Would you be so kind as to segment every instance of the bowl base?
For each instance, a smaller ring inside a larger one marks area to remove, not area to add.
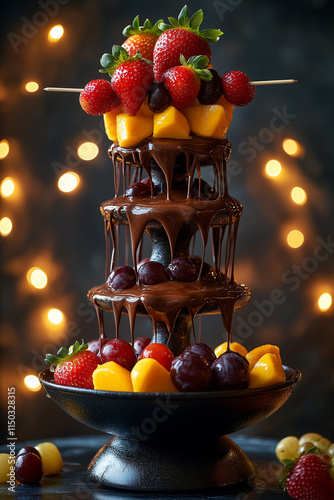
[[[159,443],[145,443],[138,441],[132,441],[118,437],[114,437],[99,451],[90,464],[88,472],[91,481],[107,486],[138,491],[158,491],[162,492],[175,491],[187,491],[223,487],[251,481],[255,475],[253,466],[240,448],[229,437],[223,436],[215,440],[204,443],[200,443],[196,440],[190,444],[181,442],[171,444]]]

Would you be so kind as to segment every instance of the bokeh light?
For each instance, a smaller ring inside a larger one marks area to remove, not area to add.
[[[47,284],[47,276],[45,272],[39,268],[37,267],[32,267],[28,272],[26,276],[29,283],[33,286],[38,289],[44,289]]]
[[[83,160],[88,161],[92,160],[97,156],[99,152],[99,148],[98,147],[95,143],[91,142],[83,142],[78,148],[77,153],[79,157]]]
[[[63,314],[59,309],[55,308],[50,308],[47,314],[47,315],[49,322],[55,325],[62,323],[64,316],[63,318]]]
[[[7,140],[4,140],[0,141],[0,159],[3,159],[8,155],[9,151],[9,144]]]
[[[318,300],[318,306],[321,311],[326,311],[331,307],[332,303],[332,297],[330,293],[326,292],[322,294],[321,294]]]
[[[25,85],[25,90],[26,88],[27,92],[32,93],[36,92],[39,88],[39,86],[37,82],[31,81]]]
[[[60,177],[58,181],[58,187],[60,191],[67,193],[72,191],[77,188],[78,185],[80,180],[79,175],[74,172],[67,172]]]
[[[281,164],[278,160],[272,159],[271,158],[266,164],[265,170],[267,175],[270,177],[276,177],[280,175],[282,168]]]
[[[307,199],[307,195],[304,189],[300,187],[296,186],[291,190],[291,197],[293,201],[297,204],[302,205],[306,203]]]
[[[57,41],[62,37],[64,33],[64,29],[62,25],[55,25],[49,32],[48,37],[49,41]]]
[[[294,229],[289,232],[287,236],[287,241],[288,245],[292,248],[299,248],[304,242],[304,236],[302,232],[296,229]]]
[[[7,177],[2,181],[0,189],[1,195],[1,196],[6,197],[8,197],[12,195],[14,191],[15,187],[15,185],[13,180],[11,177]]]
[[[27,389],[28,389],[33,392],[36,392],[40,390],[41,388],[41,384],[37,376],[35,375],[26,375],[24,379],[24,383]]]
[[[290,138],[285,138],[282,144],[282,146],[283,148],[286,153],[291,156],[299,156],[302,148],[301,147],[298,142]]]
[[[13,227],[11,219],[7,217],[3,217],[0,221],[0,233],[2,236],[6,236],[10,234],[12,230],[12,226]]]

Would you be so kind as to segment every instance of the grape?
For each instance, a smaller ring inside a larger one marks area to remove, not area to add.
[[[168,90],[164,83],[160,82],[154,82],[151,86],[148,92],[148,107],[153,113],[157,113],[162,111],[170,105],[171,101],[170,95]]]
[[[285,459],[294,460],[298,458],[299,452],[299,445],[298,438],[294,436],[287,436],[280,441],[277,445],[275,450],[276,456],[282,464]]]
[[[34,484],[39,483],[43,475],[43,466],[41,458],[35,453],[26,452],[18,456],[15,463],[15,472],[16,478],[20,483],[25,484]]]
[[[204,262],[203,265],[201,279],[204,281],[216,281],[218,276],[217,275],[214,270],[208,263]],[[199,273],[200,272],[202,260],[200,257],[196,256],[190,259],[194,264],[196,268],[197,277]]]
[[[299,448],[299,454],[303,455],[306,454],[312,449],[316,448],[317,447],[313,444],[315,443],[305,441]],[[317,449],[316,451],[318,451]]]
[[[207,391],[211,389],[212,381],[212,376],[210,367],[206,360],[201,356],[193,352],[185,351],[173,360],[171,367],[171,378],[173,383],[178,390],[182,392],[188,392]]]
[[[152,338],[144,337],[137,337],[134,342],[133,345],[133,347],[138,357],[139,356],[140,356],[142,352],[149,343],[150,345],[151,339]]]
[[[193,352],[201,356],[208,362],[208,363],[210,367],[216,358],[216,356],[214,352],[211,347],[204,343],[196,343],[186,349],[186,351],[191,352]]]
[[[52,475],[60,473],[62,468],[63,462],[62,457],[56,445],[50,442],[44,442],[37,445],[36,448],[39,452],[42,458],[43,467],[44,471],[44,475]]]
[[[171,279],[183,282],[189,282],[194,281],[197,277],[196,267],[190,259],[183,257],[178,257],[173,260],[174,261],[168,265],[167,271]]]
[[[227,351],[222,354],[213,362],[212,366],[213,384],[215,389],[222,390],[234,390],[246,388],[248,387],[250,377],[249,364],[246,358],[237,352]]]
[[[143,181],[139,181],[134,184],[128,190],[127,188],[126,194],[127,196],[136,197],[140,197],[149,196],[151,193],[151,187],[150,183],[144,183]]]
[[[41,457],[41,456],[38,450],[35,448],[31,446],[28,445],[20,449],[16,456],[17,457],[25,453],[32,453],[36,454],[40,459]]]
[[[197,98],[200,104],[213,104],[217,102],[222,95],[223,91],[222,80],[216,70],[210,69],[212,75],[212,79],[208,81],[201,80],[201,85],[199,93]]]
[[[96,354],[98,354],[100,349],[100,339],[96,339],[94,340],[90,340],[92,341],[88,342],[88,347],[87,349]],[[102,338],[101,340],[102,348],[108,341],[108,339],[106,338]]]
[[[170,371],[172,362],[174,358],[174,356],[170,349],[166,345],[159,343],[152,343],[147,346],[143,351],[141,355],[140,359],[152,358],[159,362],[166,370]]]
[[[125,368],[131,370],[137,361],[136,353],[133,347],[127,341],[120,339],[112,339],[105,344],[101,352],[101,357],[102,363],[113,361]]]
[[[303,434],[299,439],[299,444],[300,446],[304,444],[306,442],[312,442],[316,439],[321,439],[323,436],[317,433],[305,433],[307,434]]]
[[[12,458],[10,454],[4,453],[0,453],[0,483],[5,483],[9,480],[9,476],[11,471],[11,465],[13,465]]]
[[[107,280],[108,285],[117,290],[121,290],[133,287],[136,283],[136,276],[134,270],[128,266],[118,266],[112,271]]]
[[[143,263],[140,267],[138,272],[139,282],[142,285],[152,285],[160,283],[169,280],[169,276],[165,267],[160,263],[156,261],[148,261],[150,262]]]
[[[139,269],[144,263],[146,263],[150,261],[150,258],[148,257],[144,258],[137,264],[137,273]]]
[[[334,444],[331,444],[331,445],[328,450],[328,454],[332,457],[334,457]]]
[[[311,441],[318,449],[321,454],[328,454],[328,451],[330,447],[332,444],[332,442],[326,438],[323,437],[319,439],[314,439]]]

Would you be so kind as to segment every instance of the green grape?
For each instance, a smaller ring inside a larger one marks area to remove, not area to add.
[[[332,445],[332,442],[326,438],[322,437],[321,439],[315,439],[311,441],[314,443],[314,444],[319,450],[321,454],[327,454],[330,446]]]
[[[314,443],[305,441],[300,447],[299,445],[299,454],[304,455],[308,453],[310,449],[316,448],[316,446]],[[315,453],[318,453],[318,449],[317,449]]]
[[[334,444],[330,444],[332,445],[328,448],[328,452],[327,452],[330,456],[334,458]],[[334,463],[333,464],[334,466]]]
[[[41,443],[35,447],[39,452],[41,456],[44,470],[44,475],[52,475],[60,473],[63,463],[61,455],[57,447],[53,443],[47,442],[43,442],[45,443]]]
[[[299,440],[299,444],[300,446],[304,444],[306,442],[314,442],[314,440],[323,438],[323,436],[317,433],[307,433],[302,436],[301,436]]]
[[[277,445],[275,450],[276,456],[281,463],[283,463],[283,460],[294,460],[298,457],[299,451],[299,445],[298,438],[294,436],[287,436],[280,441]]]

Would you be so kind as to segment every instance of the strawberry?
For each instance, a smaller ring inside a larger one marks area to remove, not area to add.
[[[93,384],[92,375],[94,371],[101,362],[100,358],[93,352],[87,349],[88,345],[82,341],[81,346],[77,340],[69,349],[63,347],[57,351],[57,355],[47,354],[45,361],[46,363],[51,365],[50,370],[54,372],[54,379],[56,383],[62,385],[92,389],[94,388]]]
[[[104,54],[101,59],[101,64],[104,68],[99,72],[107,72],[111,77],[111,84],[122,104],[127,114],[131,116],[136,114],[146,97],[149,88],[153,82],[154,78],[153,74],[152,63],[142,57],[138,51],[135,56],[131,57],[123,47],[114,45],[112,49],[112,54]]]
[[[133,21],[132,25],[127,26],[123,31],[123,35],[127,37],[127,40],[122,45],[127,51],[130,56],[135,56],[138,50],[144,58],[153,61],[153,50],[158,37],[161,33],[159,26],[164,20],[159,20],[153,25],[149,19],[146,19],[143,26],[140,26],[139,15]]]
[[[98,80],[93,80],[86,84],[83,91],[80,93],[79,100],[81,106],[87,114],[94,115],[101,115],[106,113],[112,110],[119,102],[117,97],[111,85],[107,80],[101,79],[96,79]]]
[[[240,71],[231,71],[222,76],[223,94],[227,101],[237,106],[244,106],[250,103],[254,97],[256,92],[255,86],[250,84],[249,80],[246,74]]]
[[[187,60],[192,56],[201,55],[206,55],[210,63],[211,57],[211,50],[208,42],[218,41],[222,31],[214,29],[198,31],[203,19],[203,11],[199,10],[190,18],[188,7],[184,6],[179,15],[178,20],[172,17],[168,18],[171,25],[162,23],[158,26],[163,32],[159,37],[155,45],[153,54],[154,70],[155,80],[161,81],[163,73],[170,68],[179,65],[180,56],[182,53]]]
[[[284,488],[291,497],[296,500],[332,500],[334,497],[334,482],[326,465],[320,456],[316,455],[311,452],[300,457],[296,462],[289,460],[284,460],[286,470],[288,475],[284,478],[283,483]]]
[[[172,67],[163,73],[162,80],[169,92],[171,100],[171,105],[180,110],[189,106],[195,101],[199,92],[201,84],[201,79],[206,80],[210,80],[212,77],[211,71],[204,69],[208,64],[208,57],[203,55],[197,56],[192,56],[186,61],[185,57],[181,54],[180,59],[181,65]]]

